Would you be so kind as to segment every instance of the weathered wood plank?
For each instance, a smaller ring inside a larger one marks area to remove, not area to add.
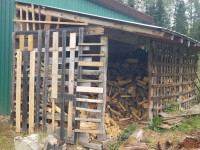
[[[11,68],[12,66],[11,71],[11,111],[10,120],[10,124],[13,128],[14,124],[14,109],[15,93],[15,74],[16,76],[15,71],[15,51],[16,41],[16,37],[15,33],[12,33],[12,61],[11,65],[12,63]]]
[[[75,57],[76,41],[76,33],[70,33],[70,53],[69,74],[69,84],[68,88],[69,92],[67,93],[71,94],[74,94],[74,88],[75,84],[74,80],[75,68]],[[68,111],[68,126],[67,130],[68,132],[67,136],[70,137],[72,137],[72,117],[73,113],[72,115],[73,105],[73,101],[70,100],[69,102]]]
[[[81,102],[95,103],[103,103],[103,100],[89,99],[79,98],[78,97],[76,101]]]
[[[51,25],[51,24],[66,25],[70,25],[81,26],[79,25],[84,26],[88,25],[88,23],[83,23],[69,22],[63,22],[49,21],[41,21],[27,20],[18,20],[14,19],[13,22],[29,23],[31,23],[36,24],[34,23],[41,24],[45,24],[46,26],[46,30],[49,30],[51,28],[47,27]]]
[[[23,94],[22,109],[22,131],[25,135],[27,132],[27,127],[28,111],[28,105],[27,107],[28,103],[28,72],[27,72],[29,60],[28,59],[28,51],[26,47],[23,52]]]
[[[102,131],[100,130],[87,130],[75,129],[75,132],[84,133],[98,134],[102,134]]]
[[[21,80],[22,66],[22,52],[24,49],[24,36],[22,35],[20,35],[19,42],[19,50],[17,52],[17,61],[16,76],[16,132],[21,132],[21,121],[20,117],[21,113],[21,82],[22,84]]]
[[[101,122],[101,119],[91,118],[79,118],[75,117],[75,120],[78,121],[82,121],[95,122]]]
[[[101,110],[90,109],[78,107],[76,107],[76,110],[83,111],[85,111],[97,113],[101,113]]]
[[[38,47],[37,60],[37,64],[36,79],[36,108],[35,112],[36,110],[35,115],[36,113],[35,118],[35,130],[38,131],[39,127],[39,107],[41,98],[40,94],[41,84],[41,78],[40,80],[41,76],[40,72],[41,68],[41,59],[42,43],[42,31],[38,31]]]
[[[34,4],[31,4],[32,10],[32,21],[35,21],[35,13]],[[33,30],[35,30],[35,23],[33,23],[32,26],[33,26]]]
[[[34,131],[34,112],[35,100],[34,96],[35,90],[35,51],[33,51],[33,44],[34,42],[33,35],[29,35],[28,38],[28,49],[30,52],[30,68],[29,85],[29,134],[33,133]]]
[[[100,68],[100,70],[104,71],[99,75],[99,80],[100,80],[104,81],[98,85],[102,87],[103,87],[103,92],[98,95],[98,99],[102,99],[103,100],[103,104],[99,104],[97,105],[97,109],[101,109],[102,110],[102,114],[97,114],[97,117],[100,118],[101,118],[101,123],[99,123],[98,128],[98,130],[101,130],[103,134],[101,135],[103,136],[97,136],[98,140],[102,140],[101,141],[106,139],[106,136],[104,122],[105,113],[106,103],[106,96],[107,90],[106,92],[107,78],[107,73],[108,57],[108,37],[104,36],[101,36],[100,39],[101,43],[105,43],[105,45],[100,47],[100,54],[104,54],[105,56],[106,57],[101,57],[100,60],[104,65],[105,66]]]
[[[29,15],[28,6],[26,6],[26,21],[30,20],[29,19]],[[29,31],[29,23],[26,23],[27,27],[27,31]]]
[[[105,43],[78,43],[79,46],[105,46],[107,44]]]
[[[79,28],[79,41],[77,42],[82,43],[84,42],[84,28]],[[77,71],[77,79],[81,79],[82,77],[82,67],[80,66],[78,66]],[[83,48],[84,47],[80,46],[78,52],[78,57],[80,61],[82,61],[82,57],[79,56],[82,55],[83,53]],[[76,144],[78,144],[78,133],[75,133],[74,137],[75,143]],[[79,121],[75,121],[75,129],[79,129],[80,127]],[[75,117],[79,118],[80,114],[80,111],[76,110]],[[76,96],[78,99],[81,95],[80,93],[76,91]],[[81,103],[77,101],[75,105],[77,107],[81,106]],[[79,86],[79,83],[77,83],[77,86]]]
[[[95,93],[103,93],[103,88],[97,87],[89,87],[77,86],[76,89],[77,92],[82,92]]]
[[[52,66],[52,88],[51,92],[52,104],[52,127],[54,133],[55,131],[55,99],[59,98],[58,97],[57,90],[58,92],[58,55],[59,39],[59,33],[57,32],[53,32],[53,54],[52,61],[53,59]]]
[[[50,31],[46,31],[45,38],[45,49],[44,64],[44,71],[43,86],[43,110],[42,115],[43,113],[42,122],[42,131],[45,132],[46,132],[47,127],[46,126],[46,112],[47,96],[47,85],[48,73],[49,57],[49,46],[50,42],[49,44],[50,40]]]
[[[78,64],[80,66],[85,66],[98,67],[103,67],[104,65],[104,63],[102,62],[93,62],[83,61],[79,61]]]
[[[46,14],[45,22],[51,21],[52,17],[51,15]],[[49,30],[50,28],[50,24],[45,24],[44,27],[45,30]]]
[[[65,109],[64,105],[65,101],[65,67],[66,51],[66,35],[67,35],[65,30],[63,30],[62,33],[62,45],[63,49],[62,54],[62,71],[61,84],[62,82],[61,87],[61,103],[60,101],[61,105],[61,120],[60,135],[60,140],[63,141],[65,136],[64,127],[65,123],[64,122],[64,113]]]

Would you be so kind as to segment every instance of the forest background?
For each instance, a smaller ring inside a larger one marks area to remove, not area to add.
[[[191,37],[199,41],[200,41],[200,0],[116,0],[135,9],[145,13],[153,17],[154,19],[154,25],[170,29]]]

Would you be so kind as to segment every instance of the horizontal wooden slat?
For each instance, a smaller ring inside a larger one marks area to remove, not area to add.
[[[104,81],[100,80],[88,80],[82,79],[78,79],[77,82],[88,83],[102,83]]]
[[[83,61],[79,61],[78,64],[80,66],[85,66],[98,67],[103,67],[104,65],[104,63],[102,62],[95,62]]]
[[[175,97],[186,94],[192,92],[196,90],[196,88],[193,88],[193,89],[181,92],[180,92],[173,94],[168,95],[154,96],[152,97],[154,101],[155,100],[162,99]]]
[[[78,43],[79,46],[104,46],[106,44],[104,43]]]
[[[77,86],[76,91],[77,92],[82,92],[95,93],[99,93],[99,94],[103,93],[103,88],[97,87],[87,87]]]
[[[98,134],[102,134],[102,131],[98,130],[87,130],[75,129],[75,132],[86,133]]]
[[[90,99],[78,98],[77,97],[76,101],[83,102],[96,103],[103,103],[103,100]]]
[[[83,49],[83,51],[89,51],[90,49],[90,47],[88,46],[84,46]],[[52,52],[54,50],[53,47],[50,47],[49,50],[49,52]],[[60,52],[62,52],[62,47],[59,47],[58,50]],[[32,49],[36,52],[38,52],[38,48],[36,48]],[[66,47],[66,51],[70,51],[70,48],[68,47]],[[77,46],[75,50],[76,51],[78,51],[79,47]],[[42,52],[45,52],[45,48],[42,48]],[[14,50],[17,52],[19,49]],[[26,48],[26,47],[25,46],[25,48]]]
[[[177,103],[177,105],[185,103],[194,99],[197,98],[197,95],[193,95],[195,96],[190,97],[187,99],[175,102],[176,105]],[[165,108],[167,106],[161,106],[157,107],[154,107],[153,110],[160,110]]]
[[[101,113],[101,110],[90,109],[78,107],[76,107],[76,110],[85,111],[99,113]]]
[[[95,122],[101,122],[101,119],[97,119],[93,118],[95,119],[91,118],[75,118],[76,121],[82,121]]]
[[[83,54],[78,56],[85,57],[104,57],[106,55],[102,54]]]

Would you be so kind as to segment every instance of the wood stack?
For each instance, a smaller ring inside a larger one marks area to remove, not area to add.
[[[111,108],[111,112],[115,118],[115,119],[124,120],[124,118],[136,118],[137,120],[141,120],[146,118],[148,113],[148,81],[147,64],[146,59],[142,59],[142,58],[139,57],[135,58],[127,58],[118,62],[110,62],[108,70],[108,74],[107,95],[107,103]],[[145,57],[148,54],[144,53],[143,55],[140,55]]]

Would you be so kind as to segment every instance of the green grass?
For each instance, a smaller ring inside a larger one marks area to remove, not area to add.
[[[179,110],[177,108],[178,104],[174,103],[167,103],[164,110],[162,111],[167,112],[173,112]]]
[[[177,126],[178,127],[174,127],[170,130],[175,131],[180,131],[184,133],[188,134],[193,130],[198,129],[196,128],[200,128],[200,115],[196,115],[195,117],[191,117],[190,119],[184,120],[183,119],[182,124]]]
[[[122,143],[128,139],[133,132],[134,131],[138,128],[137,127],[134,123],[134,125],[132,125],[126,129],[124,131],[123,129],[122,135],[118,137],[115,143],[109,146],[110,150],[118,150],[118,149]]]
[[[163,119],[157,116],[155,117],[154,117],[150,126],[150,129],[156,132],[163,132],[164,130],[157,127],[163,123]]]

